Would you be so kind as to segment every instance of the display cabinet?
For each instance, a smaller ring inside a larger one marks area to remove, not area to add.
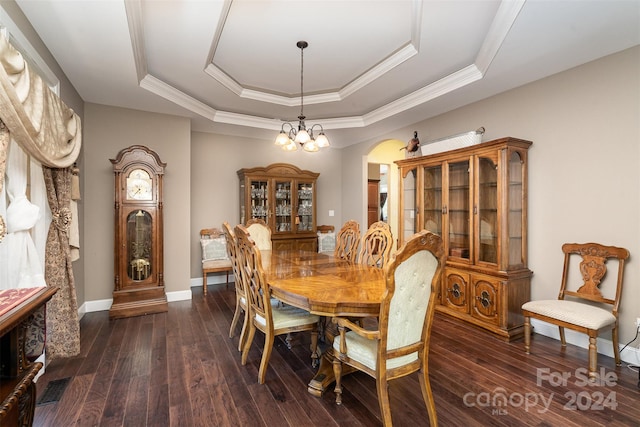
[[[240,190],[240,223],[245,224],[250,218],[258,218],[264,220],[271,229],[272,237],[272,244],[274,249],[295,249],[317,251],[316,218],[316,181],[320,174],[300,169],[293,165],[281,163],[277,163],[266,167],[245,168],[238,171]]]
[[[438,310],[486,329],[507,340],[512,340],[523,335],[524,321],[520,306],[530,299],[530,280],[532,273],[527,266],[527,153],[532,142],[514,138],[503,138],[455,150],[397,161],[400,177],[400,205],[399,226],[401,243],[416,232],[425,229],[441,235],[448,255],[439,292]]]

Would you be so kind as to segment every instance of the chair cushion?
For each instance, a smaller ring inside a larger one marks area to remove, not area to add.
[[[378,341],[365,338],[352,331],[347,331],[345,336],[347,347],[347,356],[351,359],[364,365],[372,370],[376,370],[377,354],[377,347]],[[416,352],[411,354],[387,360],[387,369],[392,369],[416,361],[418,353]],[[335,354],[339,354],[340,348],[341,336],[337,335],[334,339],[333,346]]]
[[[273,328],[277,329],[293,327],[319,322],[319,316],[311,314],[307,311],[288,305],[281,306],[278,300],[272,298],[271,302],[272,308]],[[256,314],[255,318],[261,325],[265,326],[266,324],[265,318],[257,314]]]
[[[210,260],[217,260],[228,259],[226,244],[226,240],[224,236],[214,238],[201,238],[202,254],[202,258],[203,262]]]
[[[522,309],[545,316],[553,318],[585,328],[596,330],[615,323],[616,319],[612,313],[602,308],[596,307],[592,305],[568,300],[539,300],[528,302],[522,305]]]
[[[333,253],[335,249],[336,244],[336,240],[335,233],[332,232],[326,233],[317,232],[318,240],[318,252],[328,252]]]
[[[231,270],[232,268],[231,260],[227,259],[216,259],[214,260],[203,260],[203,270]]]

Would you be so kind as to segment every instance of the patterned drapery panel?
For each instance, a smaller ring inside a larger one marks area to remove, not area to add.
[[[45,275],[48,286],[55,286],[60,288],[47,305],[47,356],[52,358],[73,356],[79,354],[80,348],[80,338],[79,323],[76,294],[69,242],[69,233],[71,222],[71,211],[69,207],[71,198],[71,181],[72,177],[71,168],[55,169],[44,167],[43,169],[49,204],[52,212],[52,221],[48,234],[45,259]]]

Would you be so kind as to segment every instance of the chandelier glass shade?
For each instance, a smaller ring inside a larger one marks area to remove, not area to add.
[[[297,46],[301,52],[301,107],[298,124],[297,128],[289,122],[283,123],[280,132],[276,138],[275,145],[279,146],[286,151],[296,151],[299,144],[305,151],[312,152],[317,152],[321,148],[329,147],[330,143],[324,132],[322,125],[318,124],[314,124],[307,129],[305,122],[305,117],[303,112],[304,100],[303,81],[304,59],[303,51],[309,44],[305,41],[298,41]],[[319,128],[317,135],[313,133],[315,128]]]

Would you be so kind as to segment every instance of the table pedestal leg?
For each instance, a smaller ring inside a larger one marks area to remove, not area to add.
[[[308,385],[308,392],[316,397],[320,397],[335,380],[333,365],[334,356],[332,347],[329,347],[323,354],[320,360],[320,365],[316,374]],[[343,376],[355,371],[355,369],[347,365],[343,365],[342,372]]]
[[[332,322],[330,318],[324,318],[320,325],[326,342],[328,346],[320,358],[320,363],[318,371],[308,385],[308,392],[316,397],[320,397],[335,380],[333,365],[334,356],[333,343],[334,338],[338,333],[336,325]],[[343,365],[342,370],[342,376],[346,375],[355,371],[351,366]]]

